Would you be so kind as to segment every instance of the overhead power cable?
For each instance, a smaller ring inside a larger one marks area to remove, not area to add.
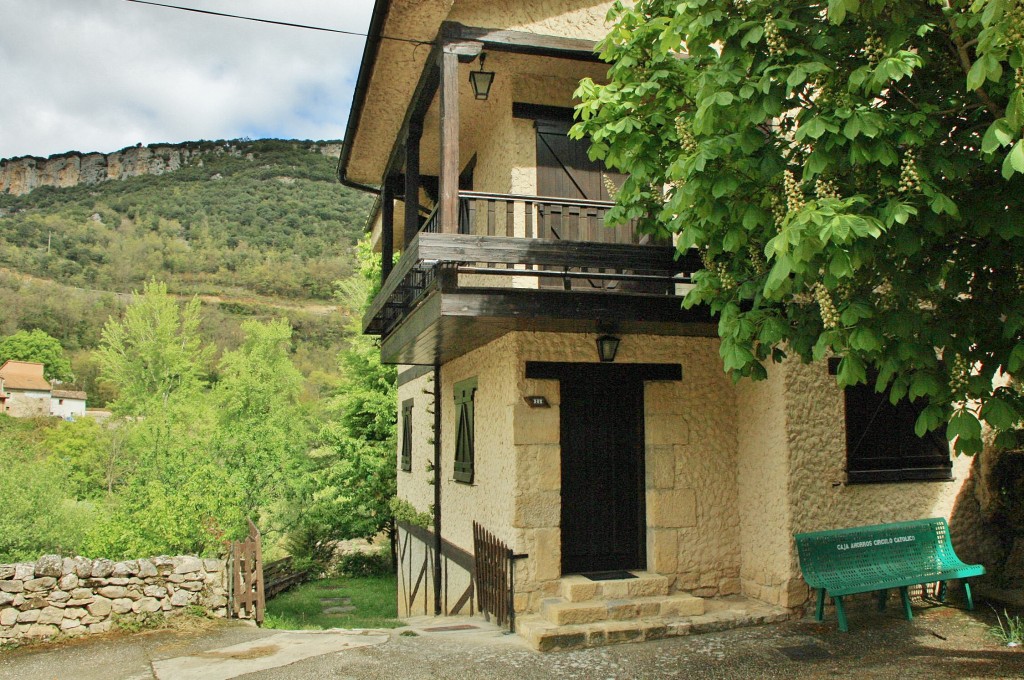
[[[219,12],[214,11],[142,0],[125,0],[133,3],[173,9],[195,13],[283,26],[362,37],[370,37],[367,33],[309,25],[260,18]],[[426,41],[381,35],[379,39],[404,42],[416,45],[431,45],[433,41]]]

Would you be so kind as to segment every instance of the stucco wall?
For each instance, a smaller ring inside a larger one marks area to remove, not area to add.
[[[398,496],[411,503],[418,512],[428,512],[434,504],[433,474],[430,470],[434,460],[433,433],[433,376],[432,372],[398,386],[397,422],[398,462],[399,468],[397,474]],[[401,405],[408,399],[414,399],[412,422],[413,433],[411,470],[407,472],[401,470],[401,444],[404,437]]]
[[[784,365],[789,463],[788,499],[792,518],[790,533],[810,531],[939,516],[950,518],[959,497],[970,494],[970,487],[964,487],[971,473],[971,458],[960,456],[953,459],[953,481],[846,485],[844,472],[846,455],[843,396],[824,362],[808,365],[791,362]],[[791,543],[790,558],[794,579],[781,604],[791,606],[801,604],[807,596],[806,586],[800,580],[794,547]],[[958,537],[954,532],[954,548]]]
[[[456,21],[470,26],[493,27],[526,32],[599,40],[608,32],[605,18],[612,3],[605,0],[491,0],[483,3],[478,0],[457,0],[448,17],[448,21]]]
[[[50,406],[50,414],[54,416],[63,418],[84,416],[86,411],[86,401],[82,399],[78,399],[66,397],[51,397]]]

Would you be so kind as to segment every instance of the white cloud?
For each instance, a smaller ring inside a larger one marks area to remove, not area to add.
[[[109,152],[138,143],[263,136],[302,138],[342,138],[363,47],[364,38],[204,15],[116,0],[0,0],[0,158],[28,155],[45,156],[70,150]],[[171,0],[177,4],[215,11],[360,32],[366,32],[373,3],[367,0]]]

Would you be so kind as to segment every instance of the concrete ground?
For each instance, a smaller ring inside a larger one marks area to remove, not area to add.
[[[849,607],[851,633],[838,633],[833,615],[820,624],[810,619],[657,641],[543,654],[530,650],[518,636],[508,635],[477,618],[413,619],[409,628],[388,631],[287,632],[255,628],[241,623],[218,622],[207,630],[157,632],[83,639],[0,652],[0,678],[42,680],[225,680],[229,678],[302,680],[331,679],[474,679],[584,678],[588,680],[647,678],[958,678],[1024,678],[1024,650],[1001,645],[988,631],[995,619],[991,609],[981,604],[975,613],[951,607],[917,604],[913,622],[904,621],[897,606],[879,614],[868,598]]]

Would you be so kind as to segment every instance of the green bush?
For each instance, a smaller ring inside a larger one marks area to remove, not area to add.
[[[390,552],[384,548],[375,552],[353,552],[342,555],[338,560],[335,569],[336,573],[341,576],[356,577],[386,576],[393,573]]]

